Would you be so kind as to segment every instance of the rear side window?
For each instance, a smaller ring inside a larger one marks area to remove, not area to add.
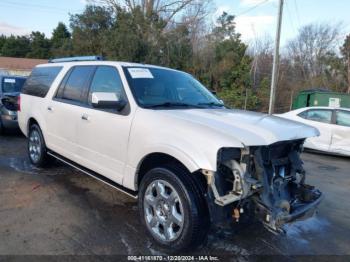
[[[319,109],[321,110],[316,109],[312,109],[312,110],[305,111],[299,114],[300,117],[310,120],[325,123],[329,123],[329,125],[332,121],[332,112],[331,110],[327,110]]]
[[[68,101],[81,103],[86,104],[87,102],[88,85],[93,74],[95,70],[95,66],[76,66],[71,68],[63,79],[57,92],[56,98],[63,99]]]
[[[350,112],[346,111],[336,111],[336,123],[337,125],[346,126],[350,127]]]
[[[62,91],[60,89],[58,92],[62,97],[60,98],[72,101],[85,103],[87,99],[88,84],[91,77],[96,67],[92,66],[75,66],[70,73],[68,78]]]
[[[15,77],[4,77],[2,80],[2,92],[5,93],[21,92],[23,85],[25,81],[25,78]]]
[[[23,87],[22,93],[24,94],[41,97],[45,97],[49,90],[51,85],[61,70],[63,68],[58,66],[54,66],[52,67],[38,67],[34,69],[29,77],[25,83]]]

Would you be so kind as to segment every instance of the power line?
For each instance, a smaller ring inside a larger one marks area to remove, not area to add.
[[[291,25],[291,28],[292,26],[294,32],[297,33],[298,33],[298,30],[297,30],[293,21],[293,16],[292,18],[291,12],[290,10],[288,1],[285,2],[285,3],[288,15],[289,21]]]
[[[234,16],[236,17],[240,16],[249,12],[256,9],[257,8],[265,4],[271,0],[266,0],[253,6],[252,7],[241,12]]]
[[[297,2],[298,1],[294,0],[294,5],[296,13],[298,23],[298,27],[300,27],[301,26],[299,10],[297,3]]]
[[[54,6],[41,5],[28,3],[18,2],[14,1],[2,0],[0,4],[3,4],[13,6],[19,8],[29,8],[34,9],[37,11],[51,11],[59,13],[60,12],[68,13],[69,11],[76,12],[80,12],[83,10],[72,10],[54,7]]]

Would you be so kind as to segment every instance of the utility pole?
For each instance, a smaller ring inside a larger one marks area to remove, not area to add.
[[[272,77],[270,93],[269,110],[269,114],[273,114],[274,110],[275,97],[276,87],[278,80],[278,75],[279,59],[279,55],[280,37],[281,31],[282,17],[284,0],[279,0],[279,9],[277,23],[277,28],[276,32],[275,45],[273,61],[273,66]]]

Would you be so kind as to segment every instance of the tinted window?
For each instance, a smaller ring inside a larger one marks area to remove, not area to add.
[[[78,67],[74,67],[74,68],[70,74],[68,79],[65,85],[62,97],[64,99],[81,102],[85,102],[86,100],[86,94],[88,81],[89,81],[92,74],[95,68],[94,66],[76,66]]]
[[[25,78],[11,77],[4,77],[2,80],[2,92],[7,93],[16,92],[20,92],[22,89],[23,85],[25,81]]]
[[[336,114],[336,123],[337,125],[348,126],[350,127],[350,112],[344,111],[337,111]]]
[[[34,96],[43,97],[45,97],[48,92],[51,85],[59,73],[61,71],[62,67],[38,67],[33,70],[31,74],[25,83],[23,87],[22,93]]]
[[[327,123],[331,123],[332,119],[332,111],[330,110],[319,110],[313,109],[315,110],[311,110],[305,111],[299,114],[300,117],[310,120],[320,122]]]
[[[117,94],[118,97],[126,99],[125,98],[125,96],[123,86],[118,72],[116,68],[109,66],[99,66],[95,72],[93,79],[91,83],[90,93],[89,97],[89,101],[91,101],[91,94],[94,92],[104,92],[113,93]]]

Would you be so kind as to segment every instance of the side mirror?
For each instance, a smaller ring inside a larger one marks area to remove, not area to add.
[[[93,92],[92,95],[91,100],[93,107],[97,108],[106,109],[115,109],[119,111],[123,109],[126,105],[128,103],[122,99],[115,93],[101,92]]]

